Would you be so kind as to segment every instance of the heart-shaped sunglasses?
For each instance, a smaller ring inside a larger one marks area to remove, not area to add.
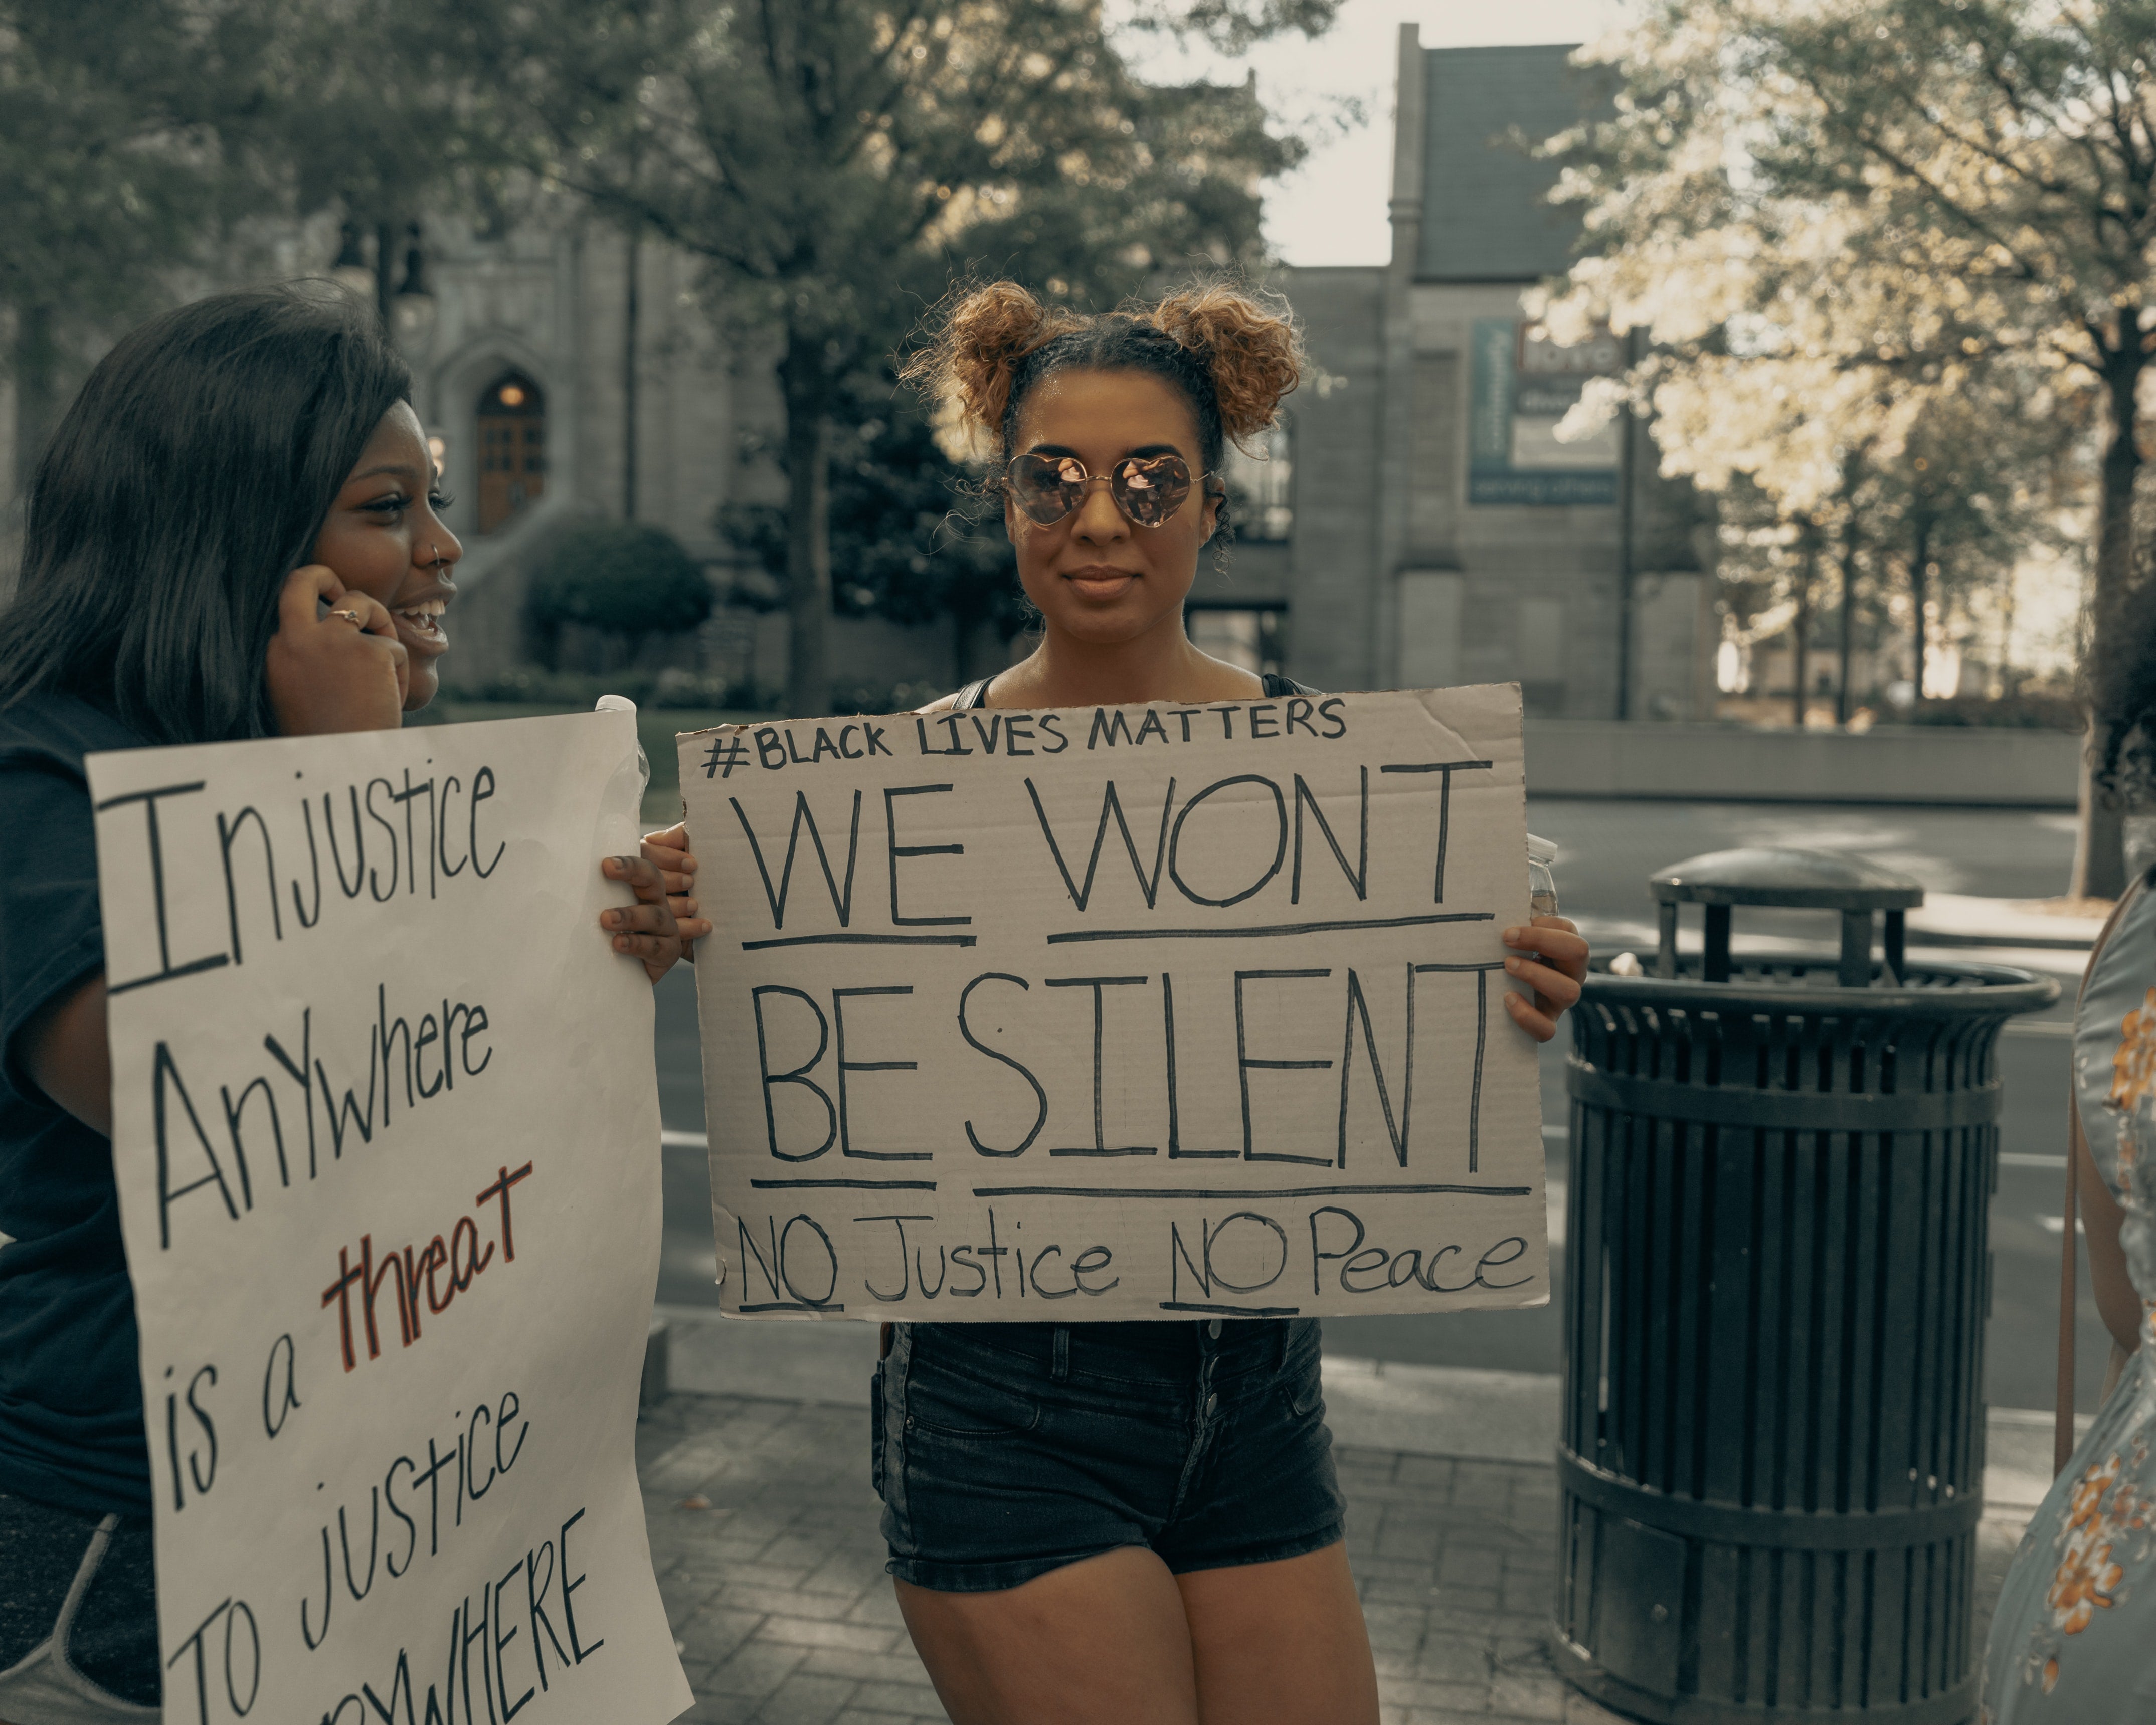
[[[1024,453],[1009,462],[1004,478],[1009,495],[1029,519],[1043,526],[1060,521],[1079,508],[1088,488],[1097,481],[1106,483],[1115,505],[1134,526],[1150,527],[1163,526],[1184,503],[1192,490],[1193,476],[1186,462],[1176,454],[1127,457],[1115,464],[1105,475],[1094,476],[1075,457]]]

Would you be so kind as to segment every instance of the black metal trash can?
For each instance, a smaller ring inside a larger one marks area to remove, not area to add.
[[[1560,1546],[1553,1651],[1569,1681],[1610,1707],[1668,1725],[1851,1719],[1908,1725],[1958,1725],[1974,1716],[1980,1649],[1971,1645],[1972,1581],[1984,1465],[1983,1341],[1989,1298],[1988,1206],[1995,1180],[1999,1086],[1994,1047],[2005,1019],[2056,1000],[2056,982],[1999,967],[1906,964],[1899,925],[1922,889],[1859,861],[1805,852],[1749,850],[1691,860],[1655,877],[1665,916],[1656,974],[1592,977],[1573,1018],[1564,1399],[1559,1447]],[[1842,911],[1840,952],[1813,960],[1732,961],[1729,906],[1760,902]],[[1708,906],[1705,951],[1681,963],[1676,954],[1676,906]],[[1871,958],[1870,925],[1876,909],[1889,914],[1886,960]]]

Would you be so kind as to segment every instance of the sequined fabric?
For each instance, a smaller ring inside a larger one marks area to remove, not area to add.
[[[1983,1725],[2107,1725],[2156,1721],[2156,1374],[2148,1368],[2156,1332],[2156,892],[2138,889],[2095,961],[2077,1011],[2073,1049],[2074,1100],[2095,1164],[2125,1214],[2121,1235],[2132,1282],[2141,1297],[2143,1344],[2030,1525],[2006,1580],[1987,1641]]]

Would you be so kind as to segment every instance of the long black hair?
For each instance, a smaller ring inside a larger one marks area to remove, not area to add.
[[[0,619],[0,709],[44,689],[81,696],[153,741],[182,743],[264,736],[275,731],[264,675],[284,578],[306,559],[337,494],[385,413],[411,393],[410,376],[367,307],[327,284],[241,290],[197,301],[157,317],[126,336],[94,369],[44,452],[29,490],[18,589]]]

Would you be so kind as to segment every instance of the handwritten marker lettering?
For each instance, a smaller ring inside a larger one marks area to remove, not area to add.
[[[722,897],[697,970],[723,1306],[741,1316],[993,1321],[1081,1312],[1090,1320],[1436,1311],[1540,1303],[1549,1296],[1535,1049],[1506,1012],[1505,928],[1527,919],[1519,696],[1507,687],[1345,696],[1276,691],[1251,700],[1032,710],[988,706],[868,720],[780,721],[681,738],[687,816],[713,877],[752,883]],[[897,759],[856,747],[849,724],[890,728]],[[737,749],[766,771],[716,782]]]
[[[440,1317],[493,1261],[496,1241],[482,1241],[479,1227],[471,1216],[461,1216],[453,1225],[447,1242],[438,1233],[425,1245],[386,1252],[377,1269],[371,1233],[361,1235],[356,1263],[350,1246],[339,1246],[339,1275],[322,1293],[321,1305],[337,1304],[341,1345],[345,1372],[352,1372],[357,1365],[353,1320],[355,1290],[369,1359],[380,1358],[382,1328],[377,1321],[377,1297],[386,1283],[393,1296],[400,1343],[408,1348],[424,1335],[423,1296],[425,1312]],[[496,1181],[477,1195],[479,1205],[499,1199],[499,1242],[505,1263],[516,1260],[511,1189],[531,1175],[532,1164],[528,1161],[512,1174],[505,1166]]]
[[[665,1725],[691,1704],[653,1576],[629,1443],[657,1258],[658,1163],[628,1151],[659,1137],[645,973],[603,937],[597,911],[629,896],[598,865],[634,845],[640,792],[634,715],[606,712],[95,754],[87,760],[108,968],[114,1171],[138,1322],[153,1502],[161,1659],[167,1710],[192,1725],[273,1719],[397,1725]],[[850,1106],[871,1096],[895,1001],[846,1000]],[[796,778],[869,753],[860,721],[795,727]],[[745,733],[712,753],[712,793],[767,789]],[[793,1281],[814,1294],[812,1227],[780,1225]],[[801,777],[817,816],[860,798]],[[820,930],[832,912],[820,890],[788,920]],[[781,831],[768,846],[778,897],[787,895]],[[881,1121],[855,1111],[854,1136],[879,1142]]]

